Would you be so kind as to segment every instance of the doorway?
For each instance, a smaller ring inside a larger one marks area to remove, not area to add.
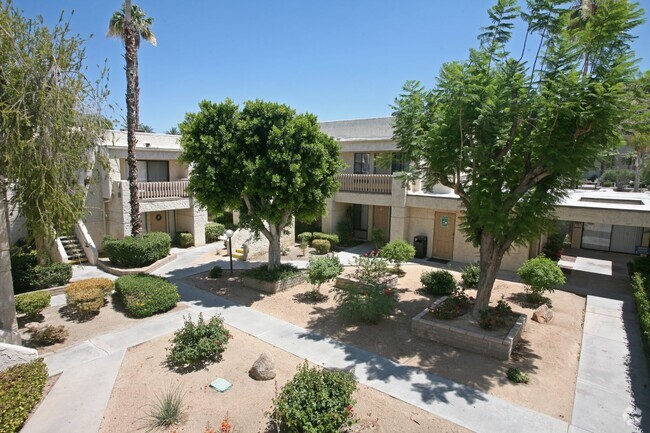
[[[152,212],[148,213],[149,217],[148,226],[150,232],[162,232],[169,233],[168,224],[167,211],[159,211],[157,212]]]
[[[438,258],[446,259],[450,260],[453,259],[455,228],[455,213],[441,212],[435,212],[435,220],[433,234],[433,247],[432,256]]]

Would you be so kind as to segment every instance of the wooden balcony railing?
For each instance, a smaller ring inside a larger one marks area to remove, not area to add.
[[[189,197],[187,189],[189,181],[185,180],[183,181],[155,182],[138,182],[139,196],[140,199],[153,199],[179,197]]]
[[[372,193],[377,194],[391,194],[392,176],[387,174],[339,174],[340,188],[340,192],[347,192]]]

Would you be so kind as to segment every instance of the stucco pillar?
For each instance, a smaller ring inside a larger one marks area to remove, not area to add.
[[[393,176],[391,190],[391,204],[390,227],[390,241],[403,239],[402,240],[409,242],[407,238],[408,232],[408,208],[406,207],[407,189],[402,183],[402,181]]]
[[[21,341],[16,319],[16,315],[13,282],[11,274],[9,231],[8,207],[5,195],[3,193],[0,202],[0,341],[6,343],[19,345]]]
[[[332,198],[328,198],[326,201],[326,215],[322,216],[321,225],[321,230],[325,233],[334,233],[336,228],[335,226],[336,214],[336,204]]]

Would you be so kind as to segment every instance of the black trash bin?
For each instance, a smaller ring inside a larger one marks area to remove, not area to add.
[[[424,258],[426,257],[427,247],[427,236],[419,235],[421,236],[415,236],[414,238],[415,256],[417,258]]]

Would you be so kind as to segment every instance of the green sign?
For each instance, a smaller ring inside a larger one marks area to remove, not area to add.
[[[449,220],[447,216],[442,216],[441,219],[441,226],[443,227],[447,227],[449,222]]]

